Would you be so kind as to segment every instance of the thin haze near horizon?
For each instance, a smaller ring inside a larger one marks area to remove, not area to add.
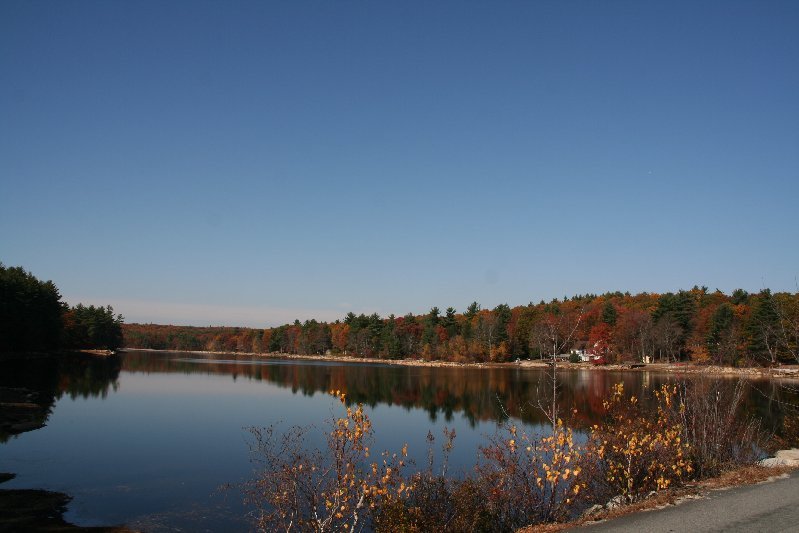
[[[474,299],[486,307],[603,291],[662,292],[699,285],[725,290],[797,290],[799,243],[799,4],[795,2],[377,2],[5,2],[0,12],[0,261],[54,281],[69,303],[111,304],[131,322],[268,326],[308,318],[334,320],[349,311],[397,315],[453,306],[462,311]]]

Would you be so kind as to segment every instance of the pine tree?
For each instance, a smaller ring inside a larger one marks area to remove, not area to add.
[[[618,317],[618,313],[615,307],[609,299],[605,304],[603,308],[601,320],[605,323],[611,326],[615,326]]]

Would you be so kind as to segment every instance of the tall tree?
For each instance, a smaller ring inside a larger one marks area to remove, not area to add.
[[[731,303],[735,305],[739,305],[748,303],[749,297],[749,293],[744,290],[739,288],[734,290],[731,296]]]
[[[464,319],[461,330],[461,334],[467,342],[473,339],[476,318],[480,310],[480,305],[475,301],[467,307],[467,309],[464,315]]]
[[[21,267],[6,267],[0,262],[0,351],[8,352],[46,351],[56,349],[60,346],[63,325],[62,316],[66,307],[55,284],[51,281],[41,281]]]
[[[402,356],[402,344],[397,331],[397,325],[395,316],[392,313],[385,322],[381,334],[381,343],[383,352],[391,359],[395,359]]]
[[[607,300],[603,308],[601,321],[611,326],[615,326],[618,317],[618,313],[613,303],[609,300]]]
[[[120,315],[115,316],[112,306],[103,307],[85,306],[80,304],[67,311],[64,318],[65,327],[64,331],[65,345],[70,348],[102,348],[114,350],[122,345],[122,336],[121,325],[124,318]]]
[[[734,312],[732,306],[728,303],[724,302],[718,306],[712,316],[707,338],[707,348],[710,355],[718,364],[722,364],[726,358],[731,364],[735,364],[735,343],[732,337],[733,329]]]
[[[780,317],[775,304],[774,298],[769,289],[764,289],[757,296],[747,330],[749,336],[748,351],[751,357],[757,360],[765,360],[772,364],[776,364],[779,358],[780,342]]]
[[[433,307],[425,318],[422,342],[425,345],[434,346],[436,342],[436,328],[439,323],[440,315],[440,311],[438,307]]]
[[[680,290],[677,294],[669,293],[663,294],[658,301],[658,305],[653,314],[655,325],[659,326],[663,321],[667,322],[658,330],[663,334],[660,339],[668,339],[668,353],[675,349],[678,356],[686,355],[686,344],[694,326],[693,322],[697,307],[695,296],[689,291]],[[672,338],[671,333],[677,332],[676,338]]]
[[[458,324],[456,318],[456,310],[452,307],[447,307],[445,315],[441,322],[447,333],[448,338],[453,338],[459,333],[459,329]]]
[[[500,304],[494,308],[493,312],[496,316],[496,324],[497,328],[496,335],[496,339],[497,343],[508,342],[509,338],[508,333],[508,327],[512,317],[512,313],[510,307],[506,304]]]

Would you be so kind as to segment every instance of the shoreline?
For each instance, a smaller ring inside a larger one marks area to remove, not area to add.
[[[67,521],[64,517],[72,497],[64,493],[49,490],[37,489],[10,489],[0,488],[0,522],[4,531],[18,530],[23,531],[43,531],[99,533],[134,533],[134,531],[123,525],[97,526],[79,526]],[[13,474],[0,473],[0,484],[12,478]]]
[[[50,359],[56,357],[61,357],[74,355],[104,358],[111,357],[118,354],[120,350],[96,349],[64,349],[62,350],[56,350],[48,352],[4,352],[0,353],[0,362],[21,360],[44,359]]]
[[[460,363],[451,361],[414,359],[386,359],[359,357],[344,355],[327,355],[293,354],[274,352],[265,353],[191,350],[170,350],[139,348],[120,348],[118,352],[187,353],[191,354],[257,357],[266,359],[305,360],[331,362],[378,364],[419,367],[486,368],[511,368],[534,369],[548,368],[551,364],[546,360],[521,360],[517,362],[476,362]],[[557,366],[561,370],[647,372],[654,372],[681,375],[685,374],[760,379],[799,380],[799,365],[785,365],[778,368],[744,367],[725,367],[713,365],[702,365],[694,363],[651,363],[644,365],[636,363],[597,365],[582,363],[559,362]]]

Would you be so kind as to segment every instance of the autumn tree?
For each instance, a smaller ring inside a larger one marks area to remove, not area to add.
[[[322,354],[332,347],[331,330],[327,324],[321,323],[313,320],[307,320],[303,323],[300,334],[299,342],[301,353],[312,354]]]
[[[436,306],[424,314],[383,319],[375,313],[371,315],[348,313],[343,320],[330,323],[309,320],[263,329],[144,325],[123,325],[126,346],[158,349],[273,352],[319,354],[327,351],[388,358],[415,357],[461,361],[503,361],[517,357],[549,358],[574,348],[589,348],[599,341],[599,351],[620,359],[654,356],[662,361],[674,361],[690,357],[696,361],[712,361],[718,364],[738,364],[746,356],[751,363],[770,364],[799,360],[799,294],[762,292],[753,296],[738,288],[729,296],[718,290],[711,293],[704,287],[695,287],[689,290],[660,295],[646,292],[634,295],[620,292],[580,295],[514,307],[503,304],[488,310],[473,301],[461,315],[451,306],[442,314]]]
[[[349,337],[350,325],[348,324],[337,321],[331,325],[331,340],[333,349],[340,353],[346,353],[347,347],[349,343]]]
[[[653,329],[653,321],[650,313],[639,309],[626,309],[621,314],[614,329],[616,346],[623,352],[633,357],[638,360],[644,360],[644,357],[653,356],[656,352]]]
[[[480,311],[473,321],[475,333],[475,338],[477,342],[474,347],[475,354],[480,360],[484,360],[489,356],[497,341],[498,322],[496,314],[487,309]]]
[[[610,359],[612,352],[612,330],[609,324],[603,321],[595,325],[590,331],[588,342],[589,348],[593,354],[602,357],[606,360]]]
[[[675,318],[667,315],[660,318],[654,325],[652,333],[653,333],[654,345],[661,361],[665,358],[665,362],[677,361],[680,355],[681,349],[684,345],[684,331]]]
[[[403,317],[398,325],[397,330],[399,336],[403,354],[408,355],[412,355],[417,354],[421,347],[421,338],[422,326],[412,313],[408,313]]]
[[[774,299],[775,307],[780,318],[779,335],[780,343],[787,362],[794,363],[799,363],[799,293],[795,294],[785,293],[779,293],[774,295]]]

